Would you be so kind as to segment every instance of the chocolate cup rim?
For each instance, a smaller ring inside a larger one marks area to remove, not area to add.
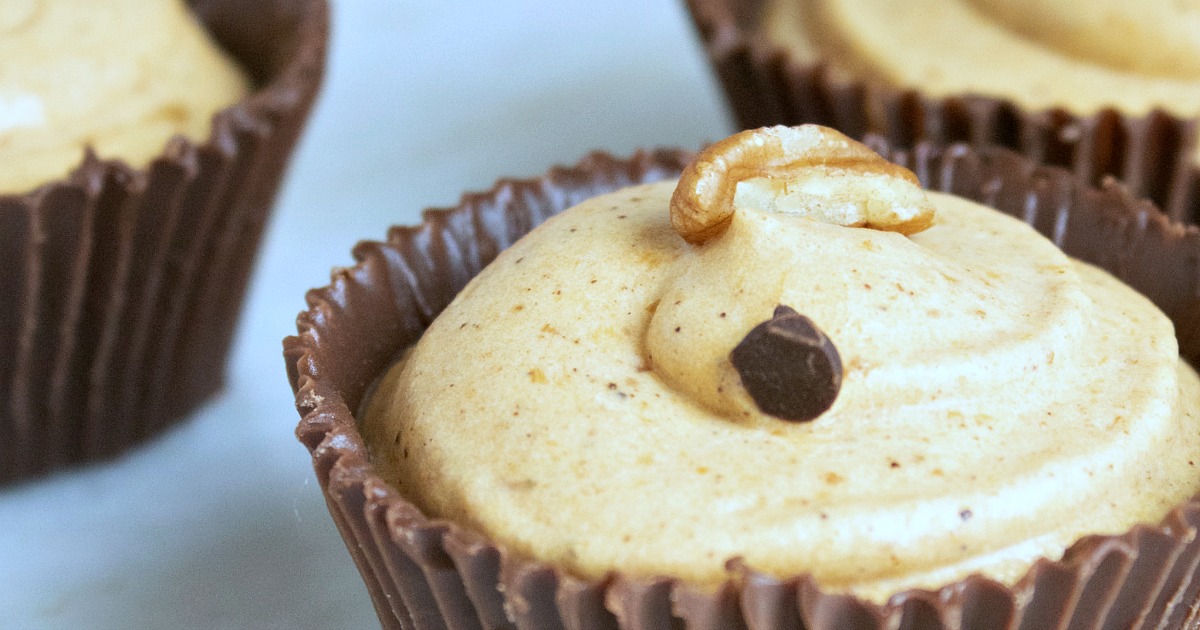
[[[597,152],[573,167],[556,169],[540,179],[502,180],[487,192],[467,194],[457,207],[427,210],[420,226],[392,228],[387,242],[363,241],[354,250],[357,265],[335,270],[332,285],[308,292],[309,309],[297,318],[297,335],[284,339],[284,356],[300,419],[295,434],[308,448],[330,511],[361,571],[385,627],[408,627],[387,604],[405,588],[389,583],[387,551],[406,553],[429,579],[448,564],[460,572],[478,562],[498,564],[497,582],[506,618],[519,627],[536,627],[549,606],[563,621],[585,601],[601,602],[616,627],[641,627],[646,598],[668,602],[671,615],[703,627],[764,627],[752,618],[756,606],[784,592],[795,600],[785,607],[785,616],[803,619],[810,629],[841,627],[850,620],[883,629],[917,608],[946,627],[970,627],[971,614],[1007,615],[1010,625],[1047,580],[1070,584],[1071,597],[1063,614],[1075,614],[1078,602],[1099,602],[1105,615],[1126,592],[1099,571],[1113,569],[1121,580],[1133,570],[1139,549],[1151,544],[1172,548],[1172,563],[1195,545],[1200,524],[1200,495],[1174,507],[1158,524],[1140,524],[1120,534],[1086,536],[1072,544],[1061,559],[1041,558],[1011,587],[974,574],[936,589],[903,589],[881,605],[849,594],[824,591],[807,572],[779,579],[758,572],[735,558],[728,563],[729,578],[713,590],[670,576],[632,576],[615,571],[596,581],[575,576],[549,563],[515,554],[482,534],[450,520],[427,517],[375,472],[353,411],[366,395],[368,383],[338,384],[328,361],[341,360],[336,350],[326,354],[323,344],[347,340],[336,319],[355,308],[349,295],[373,282],[386,282],[373,262],[381,250],[416,252],[405,238],[413,237],[464,219],[488,204],[512,211],[503,204],[532,190],[563,196],[571,186],[610,182],[632,172],[635,184],[651,173],[677,173],[691,153],[668,148],[622,160]],[[1062,196],[1072,213],[1089,212],[1085,220],[1128,235],[1129,242],[1144,244],[1147,237],[1186,258],[1200,260],[1200,229],[1170,221],[1148,201],[1138,201],[1112,179],[1097,189],[1084,186],[1064,169],[1036,165],[1007,149],[921,143],[911,150],[892,150],[885,139],[874,137],[866,141],[890,159],[913,169],[928,187],[951,186],[952,174],[934,169],[947,163],[985,165],[979,189],[998,197],[1019,188],[1023,195]],[[1164,569],[1141,614],[1161,606],[1163,615],[1184,615],[1195,594],[1185,574],[1172,599],[1160,601],[1171,566]],[[1172,316],[1200,330],[1200,303],[1194,299]],[[461,577],[482,620],[488,616],[467,577]],[[1185,355],[1192,364],[1200,363],[1200,343],[1192,342]],[[420,316],[422,330],[441,308],[434,307]],[[1114,264],[1097,263],[1122,277],[1120,260]],[[1196,269],[1191,269],[1187,282],[1200,287]],[[386,353],[393,359],[403,348]]]
[[[1200,165],[1192,162],[1200,141],[1200,118],[1179,115],[1157,106],[1140,115],[1124,113],[1111,105],[1086,114],[1075,114],[1063,107],[1025,108],[1010,98],[970,92],[938,96],[928,96],[918,87],[896,87],[874,78],[831,72],[825,61],[799,61],[787,47],[772,40],[761,27],[763,0],[685,0],[692,22],[734,115],[742,128],[811,122],[832,126],[855,138],[870,133],[885,135],[896,146],[912,146],[921,139],[944,144],[966,141],[978,147],[999,143],[1042,163],[1066,167],[1095,186],[1108,174],[1122,178],[1136,196],[1152,198],[1174,221],[1200,223]]]
[[[171,165],[189,173],[196,171],[195,156],[201,153],[215,152],[228,157],[238,152],[237,129],[269,129],[273,120],[285,116],[303,116],[317,96],[323,83],[329,36],[329,0],[301,0],[303,14],[298,20],[292,43],[295,53],[262,84],[256,84],[248,94],[238,101],[219,109],[211,118],[208,132],[203,138],[174,134],[164,144],[162,150],[142,167],[133,167],[121,156],[100,158],[90,145],[84,147],[81,161],[62,177],[51,178],[23,192],[0,192],[0,205],[35,207],[40,199],[66,189],[78,190],[91,197],[97,194],[109,172],[116,175],[109,180],[124,184],[125,189],[136,193],[144,190],[149,174],[156,166]],[[247,74],[252,74],[233,53],[229,53]],[[189,0],[189,6],[192,11],[204,0]],[[201,24],[209,33],[210,26],[201,19]]]

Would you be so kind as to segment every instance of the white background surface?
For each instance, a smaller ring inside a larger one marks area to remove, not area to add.
[[[388,224],[415,222],[422,207],[452,205],[463,191],[484,189],[501,176],[536,176],[554,164],[575,162],[595,147],[626,156],[636,147],[674,145],[692,148],[727,135],[730,124],[680,0],[334,0],[334,27],[327,83],[283,190],[262,251],[230,364],[228,389],[179,428],[119,460],[0,490],[0,628],[370,628],[378,625],[360,579],[326,511],[305,449],[294,439],[295,413],[281,355],[281,338],[291,333],[306,289],[326,284],[331,266],[350,264],[350,247],[359,239],[383,237]]]

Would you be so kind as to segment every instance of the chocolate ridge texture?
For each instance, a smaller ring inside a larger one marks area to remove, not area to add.
[[[384,628],[704,628],[913,629],[1180,628],[1200,622],[1200,498],[1174,508],[1159,525],[1139,525],[1123,535],[1089,536],[1073,544],[1061,560],[1041,559],[1013,588],[975,575],[935,590],[899,592],[883,605],[824,590],[805,574],[777,580],[731,559],[728,579],[716,590],[704,590],[671,577],[641,578],[616,573],[595,581],[582,580],[545,563],[512,554],[476,533],[450,522],[429,519],[373,471],[367,448],[358,432],[354,413],[373,383],[468,281],[505,247],[547,217],[595,194],[677,175],[691,156],[681,150],[639,153],[627,162],[596,153],[574,168],[559,168],[539,180],[503,181],[487,193],[466,195],[457,208],[427,211],[421,226],[392,228],[385,242],[362,241],[354,250],[355,266],[335,271],[330,286],[308,292],[309,309],[297,318],[298,335],[284,340],[284,357],[301,419],[296,434],[309,450],[331,513],[365,581]],[[925,187],[968,197],[1024,219],[1073,256],[1101,266],[1150,297],[1175,323],[1182,356],[1195,365],[1200,355],[1200,230],[1170,222],[1149,202],[1137,200],[1113,181],[1090,189],[1062,169],[1039,167],[1007,149],[921,144],[910,150],[891,150],[885,139],[873,138],[869,144],[894,161],[915,171]]]
[[[0,195],[0,257],[6,270],[0,277],[0,380],[0,484],[71,464],[110,457],[170,426],[223,386],[225,360],[256,251],[276,191],[323,76],[329,14],[326,0],[277,0],[252,11],[236,0],[196,0],[191,6],[208,30],[248,73],[255,85],[251,95],[215,115],[210,137],[195,141],[176,136],[145,169],[133,169],[120,160],[101,160],[91,154],[65,179],[48,183],[28,193]]]
[[[1007,99],[968,94],[931,99],[917,90],[903,90],[873,81],[833,76],[825,65],[797,62],[785,48],[770,41],[759,25],[763,0],[686,0],[692,19],[739,127],[750,128],[774,124],[815,123],[833,127],[855,138],[871,132],[885,136],[895,146],[910,147],[920,139],[942,143],[965,142],[977,147],[993,144],[1009,147],[1039,162],[1064,167],[1095,186],[1107,175],[1116,175],[1135,196],[1150,198],[1174,220],[1187,223],[1200,223],[1200,184],[1193,158],[1200,121],[1155,109],[1143,116],[1130,116],[1109,107],[1088,116],[1073,115],[1063,108],[1029,111]]]

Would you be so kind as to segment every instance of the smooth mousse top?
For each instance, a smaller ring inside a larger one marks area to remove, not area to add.
[[[45,182],[63,178],[82,161],[85,147],[93,147],[101,158],[118,158],[140,168],[162,152],[165,144],[175,133],[199,139],[208,137],[213,113],[243,98],[250,86],[243,72],[213,42],[181,0],[110,0],[82,3],[71,0],[0,0],[0,139],[0,193],[24,193]]]

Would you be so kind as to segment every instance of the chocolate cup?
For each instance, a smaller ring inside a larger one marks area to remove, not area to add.
[[[256,86],[252,94],[214,116],[210,138],[198,142],[175,136],[145,169],[134,169],[118,160],[101,160],[91,154],[65,179],[47,183],[26,194],[0,195],[0,321],[0,466],[0,484],[74,463],[110,457],[171,425],[223,386],[224,362],[261,235],[278,186],[323,75],[329,11],[325,0],[283,0],[249,3],[238,0],[196,0],[193,7],[215,39],[248,71]]]
[[[309,310],[297,317],[298,335],[284,339],[284,356],[301,418],[296,434],[309,450],[331,513],[365,581],[384,628],[639,629],[687,627],[701,629],[969,629],[1179,628],[1196,622],[1200,576],[1200,498],[1177,507],[1157,525],[1140,525],[1121,535],[1089,536],[1072,545],[1061,560],[1040,559],[1013,588],[976,575],[935,590],[908,590],[881,605],[824,590],[806,574],[780,579],[764,575],[736,559],[729,561],[729,580],[711,591],[671,577],[639,578],[616,572],[601,580],[582,580],[554,566],[515,553],[456,523],[426,517],[374,470],[354,415],[375,381],[475,274],[503,249],[546,218],[586,198],[625,186],[675,176],[692,157],[684,151],[639,153],[627,162],[596,153],[573,168],[558,168],[540,180],[503,181],[486,193],[466,195],[457,208],[427,211],[421,226],[392,228],[385,242],[362,242],[353,250],[356,266],[336,270],[330,286],[308,292]],[[1041,167],[1006,149],[920,144],[911,151],[890,151],[883,139],[871,139],[870,145],[913,170],[926,186],[982,201],[1028,221],[1070,254],[1102,266],[1153,299],[1174,320],[1184,356],[1195,365],[1200,357],[1200,230],[1169,222],[1150,202],[1136,200],[1112,181],[1099,189],[1087,188],[1065,170]]]
[[[1195,118],[1182,118],[1159,109],[1142,116],[1130,116],[1110,107],[1083,117],[1059,108],[1029,112],[1011,100],[968,93],[935,99],[915,89],[898,89],[870,80],[837,75],[824,64],[797,61],[788,49],[771,41],[761,26],[763,0],[686,0],[692,19],[739,126],[748,128],[777,124],[815,123],[834,127],[855,138],[871,132],[885,136],[896,146],[912,146],[916,141],[927,140],[945,144],[963,142],[976,146],[997,145],[1009,147],[1038,162],[1065,167],[1096,186],[1108,175],[1117,176],[1135,196],[1151,199],[1175,221],[1194,224],[1200,221],[1200,193],[1194,156],[1200,125]]]

